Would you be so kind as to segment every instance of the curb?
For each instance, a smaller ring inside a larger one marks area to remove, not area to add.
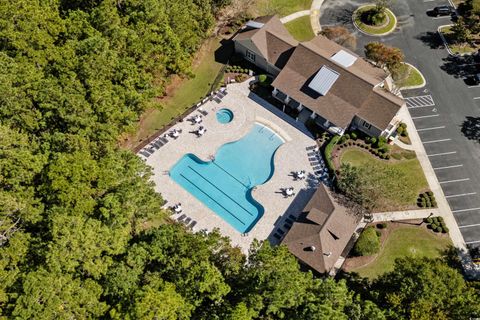
[[[374,4],[367,4],[359,7],[353,12],[352,17],[352,22],[356,29],[360,32],[366,35],[375,37],[379,37],[387,35],[392,33],[395,31],[397,24],[397,18],[395,14],[388,8],[384,8],[391,13],[394,18],[395,23],[393,28],[389,31],[381,34],[373,34],[362,30],[357,24],[355,20],[355,16],[357,11],[362,8],[369,6],[374,6]]]
[[[443,34],[440,30],[441,29],[445,27],[449,27],[454,25],[453,24],[449,24],[447,25],[442,25],[437,28],[437,32],[439,35],[445,47],[445,48],[449,54],[449,55],[456,56],[468,56],[474,54],[474,52],[468,53],[453,53],[449,47],[448,43],[445,38]]]
[[[418,68],[417,68],[411,64],[406,62],[403,63],[409,66],[413,69],[415,69],[420,75],[422,79],[422,84],[418,85],[402,87],[398,88],[401,90],[406,90],[417,89],[425,87],[426,83],[426,79],[425,78]]]

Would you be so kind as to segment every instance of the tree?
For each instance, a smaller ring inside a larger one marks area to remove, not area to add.
[[[375,280],[372,286],[373,296],[378,296],[377,301],[380,306],[392,313],[391,318],[397,319],[401,318],[408,319],[468,319],[480,316],[480,306],[478,302],[480,298],[479,292],[470,287],[459,272],[440,260],[435,260],[424,258],[403,258],[397,260],[393,271],[387,273]]]
[[[329,39],[345,47],[347,47],[352,50],[356,50],[356,37],[348,31],[348,29],[342,26],[335,26],[331,27],[327,27],[322,30],[321,33],[323,35]]]
[[[378,252],[380,248],[380,243],[379,238],[374,227],[371,226],[364,229],[360,235],[354,247],[354,253],[359,256],[369,256],[374,254]]]
[[[456,42],[464,44],[467,44],[472,40],[471,33],[465,22],[464,18],[460,17],[459,18],[451,28],[452,33],[453,32],[455,39]]]
[[[404,60],[404,56],[399,48],[391,47],[379,42],[370,42],[365,47],[365,53],[366,57],[382,67],[386,67],[391,73],[395,73],[396,69],[400,68]]]

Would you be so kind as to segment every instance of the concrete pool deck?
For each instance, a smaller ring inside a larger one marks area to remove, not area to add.
[[[153,168],[155,188],[167,202],[167,206],[172,206],[177,203],[182,203],[183,214],[198,222],[193,231],[219,229],[222,234],[230,238],[233,245],[238,245],[246,253],[254,239],[275,241],[273,234],[289,214],[296,215],[302,210],[315,190],[319,180],[314,179],[313,170],[308,159],[306,148],[316,144],[304,126],[250,92],[247,81],[242,83],[228,85],[227,94],[220,104],[212,100],[201,106],[208,114],[199,125],[187,120],[200,113],[197,109],[171,128],[183,131],[176,140],[167,136],[169,142],[146,158],[146,163]],[[209,161],[219,148],[226,143],[241,139],[251,130],[255,122],[268,126],[285,141],[278,149],[274,156],[274,174],[265,184],[257,186],[251,194],[264,207],[265,213],[247,235],[242,235],[215,213],[170,178],[168,172],[186,153],[192,153],[204,161]],[[222,124],[217,121],[215,112],[222,108],[227,108],[233,111],[234,117],[230,123]],[[285,198],[281,193],[281,188],[294,186],[296,197]],[[305,169],[308,179],[295,181],[290,173]],[[201,125],[208,129],[202,138],[193,133]],[[173,215],[174,220],[180,215]]]

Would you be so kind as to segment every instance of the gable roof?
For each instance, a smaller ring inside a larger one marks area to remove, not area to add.
[[[282,242],[289,248],[290,252],[305,264],[320,273],[325,273],[331,270],[348,243],[356,228],[359,219],[352,214],[348,212],[346,208],[338,204],[324,185],[320,185],[304,209],[301,220],[294,222],[292,227],[285,237]]]
[[[298,41],[293,38],[277,16],[263,16],[252,21],[258,24],[259,28],[252,28],[247,25],[232,39],[239,41],[242,40],[250,40],[257,48],[262,55],[267,61],[281,69],[284,67],[293,52],[294,48],[298,45]]]
[[[321,116],[336,125],[346,129],[356,115],[367,121],[380,129],[385,129],[404,103],[402,99],[379,87],[388,75],[381,68],[375,67],[357,55],[323,36],[318,36],[310,41],[300,43],[295,50],[287,63],[275,80],[272,85]],[[325,96],[321,96],[309,90],[308,85],[315,75],[324,65],[338,73],[339,77]],[[351,65],[347,67],[331,58],[341,51],[347,53],[356,58]]]

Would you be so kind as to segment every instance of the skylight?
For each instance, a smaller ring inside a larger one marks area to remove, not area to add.
[[[264,25],[264,23],[259,22],[251,20],[246,23],[246,26],[251,28],[258,29],[262,28]]]
[[[323,96],[325,96],[339,77],[340,74],[324,65],[320,69],[315,76],[308,85],[309,88],[315,91]]]
[[[331,57],[331,60],[341,65],[346,68],[347,68],[353,65],[357,59],[357,57],[343,50],[340,50]]]

